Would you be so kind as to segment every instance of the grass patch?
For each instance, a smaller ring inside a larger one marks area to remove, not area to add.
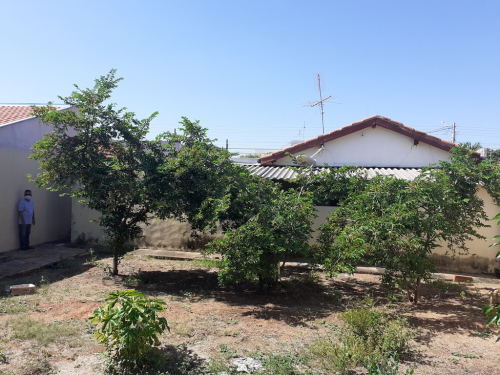
[[[339,319],[346,324],[342,327],[333,327],[328,337],[320,338],[313,343],[306,354],[311,360],[330,372],[339,372],[344,373],[357,366],[364,366],[369,369],[381,364],[385,364],[392,359],[397,361],[400,355],[408,351],[410,342],[415,336],[414,330],[410,328],[406,319],[402,317],[392,317],[388,314],[374,307],[373,299],[367,297],[355,307],[340,314]]]
[[[11,339],[26,340],[35,340],[41,344],[45,344],[57,342],[67,337],[78,335],[82,334],[83,328],[81,322],[73,320],[62,322],[56,322],[46,323],[36,321],[26,315],[17,316],[8,321],[8,325],[11,330]]]
[[[23,313],[29,311],[33,309],[33,307],[29,305],[27,301],[13,297],[0,298],[0,314],[16,314]]]
[[[222,260],[203,258],[205,259],[195,259],[191,262],[193,267],[197,267],[209,269],[214,268],[221,268],[222,266]]]

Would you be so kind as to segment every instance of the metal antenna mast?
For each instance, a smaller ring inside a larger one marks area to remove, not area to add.
[[[324,102],[330,98],[331,98],[331,95],[323,99],[322,96],[321,86],[320,81],[320,75],[318,74],[317,76],[319,92],[320,96],[320,100],[318,101],[312,102],[308,102],[308,104],[303,105],[306,106],[313,107],[319,105],[320,105],[322,122],[322,127],[323,133],[324,135],[324,113],[323,102]]]

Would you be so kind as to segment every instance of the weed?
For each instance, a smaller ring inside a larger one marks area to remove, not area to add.
[[[304,283],[307,284],[312,285],[316,285],[320,283],[321,279],[320,275],[319,273],[314,271],[310,271],[304,279]]]
[[[291,375],[296,374],[295,365],[298,361],[298,359],[288,354],[286,355],[273,354],[264,358],[263,362],[263,366],[265,369],[265,374],[272,375]]]
[[[68,269],[72,267],[72,262],[68,259],[67,258],[65,259],[61,256],[60,255],[60,259],[57,263],[56,268],[59,269]]]
[[[141,285],[148,284],[149,280],[147,276],[139,269],[137,272],[134,272],[126,278],[125,283],[128,285]]]
[[[390,356],[388,359],[384,359],[381,363],[374,362],[368,363],[370,364],[364,366],[368,371],[368,375],[397,375],[399,368],[399,359],[398,354],[394,356]],[[406,371],[404,375],[412,375],[414,372],[414,367],[412,367]]]
[[[173,333],[181,336],[192,337],[194,332],[194,328],[189,326],[185,324],[181,324],[173,322],[172,321],[171,328],[171,332]]]
[[[8,324],[12,330],[12,338],[22,340],[35,340],[42,344],[46,344],[56,342],[69,336],[79,335],[81,332],[81,323],[77,321],[44,323],[36,321],[25,315],[20,315],[22,316],[15,317],[8,321]]]
[[[3,350],[4,349],[0,349],[0,363],[6,363],[4,364],[8,363],[8,360],[6,355]]]
[[[456,352],[452,354],[457,357],[468,358],[472,359],[477,358],[482,358],[482,356],[481,354],[477,354],[477,355],[469,353],[464,353]]]
[[[186,292],[182,290],[180,290],[179,293],[185,297],[187,298],[191,298],[196,296],[197,295],[193,292],[186,291]]]
[[[467,297],[465,291],[461,291],[460,294],[460,298],[461,296],[462,300],[465,300]]]
[[[225,324],[230,325],[234,325],[238,324],[238,321],[237,321],[230,317],[231,318],[225,319],[223,320]]]
[[[209,358],[207,369],[212,374],[219,374],[224,373],[222,372],[228,373],[230,366],[227,359],[223,356],[219,355],[215,356],[213,356]]]
[[[89,250],[90,258],[91,259],[87,260],[85,264],[87,265],[96,266],[97,264],[97,257],[93,248],[90,248]]]
[[[227,358],[233,357],[237,357],[237,351],[232,349],[225,344],[220,344],[219,347],[222,354]]]
[[[42,358],[44,359],[33,360],[24,365],[19,375],[46,375],[55,374],[57,371],[50,363],[46,358]]]
[[[39,282],[38,283],[37,293],[44,295],[48,293],[49,289],[49,280],[47,279],[42,275]]]
[[[463,287],[462,285],[448,282],[442,279],[436,279],[429,282],[428,281],[429,286],[447,292],[455,292],[462,291]]]
[[[113,270],[111,266],[100,262],[101,263],[102,263],[102,271],[101,279],[103,280],[112,278],[113,274]]]
[[[75,244],[81,245],[85,245],[87,242],[86,234],[82,232],[77,237],[75,241]]]
[[[240,335],[240,332],[238,331],[224,331],[223,334],[224,336],[235,337],[236,337]]]
[[[332,337],[320,338],[309,347],[309,355],[314,360],[320,363],[324,368],[333,372],[345,372],[349,369],[359,365],[378,371],[388,368],[391,356],[394,360],[409,349],[409,343],[415,335],[414,330],[410,329],[406,319],[399,317],[394,318],[374,307],[373,299],[367,297],[357,306],[344,312],[338,318],[347,324],[337,330],[331,330]]]
[[[489,338],[490,337],[494,335],[495,335],[495,333],[491,331],[487,331],[483,332],[475,331],[474,334],[475,335],[483,339]]]

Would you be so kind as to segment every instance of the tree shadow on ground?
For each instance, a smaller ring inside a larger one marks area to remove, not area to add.
[[[484,294],[472,293],[467,292],[467,287],[462,287],[458,286],[452,291],[443,291],[438,288],[426,286],[422,287],[422,296],[417,306],[407,305],[408,320],[413,327],[421,328],[417,340],[428,344],[433,340],[436,332],[443,333],[456,334],[457,332],[471,336],[478,336],[478,331],[483,332],[487,321],[482,312],[483,307],[487,304],[488,297]]]
[[[168,346],[157,349],[158,354],[160,354],[161,362],[160,367],[155,371],[147,373],[150,374],[189,375],[196,375],[201,374],[206,367],[205,364],[205,360],[196,355],[192,350],[190,350],[185,346],[178,346],[168,345]]]
[[[21,284],[34,284],[36,287],[41,285],[41,280],[43,280],[42,284],[51,284],[86,272],[92,268],[102,264],[102,260],[108,258],[113,255],[101,246],[97,247],[87,248],[87,252],[71,258],[62,259],[56,262],[49,264],[42,268],[22,275],[6,278],[0,281],[0,292],[3,292],[7,286]]]
[[[266,295],[259,292],[256,284],[249,283],[233,286],[221,286],[218,282],[217,271],[205,269],[157,271],[141,271],[140,275],[132,275],[124,280],[124,285],[130,287],[147,294],[156,296],[169,295],[181,301],[196,302],[205,299],[210,299],[230,305],[246,308],[242,315],[259,319],[284,321],[291,326],[308,326],[308,321],[327,317],[334,313],[343,311],[356,300],[364,298],[367,293],[383,295],[377,283],[357,282],[354,278],[348,281],[338,280],[332,278],[324,281],[324,275],[319,276],[306,269],[290,267],[286,269],[278,285]]]

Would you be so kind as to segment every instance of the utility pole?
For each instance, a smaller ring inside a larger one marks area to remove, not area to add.
[[[456,126],[455,121],[452,125],[452,143],[455,144],[455,140]]]
[[[226,139],[226,151],[228,151],[228,139]]]

